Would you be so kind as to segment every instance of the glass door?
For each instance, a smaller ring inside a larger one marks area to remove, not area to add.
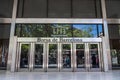
[[[58,65],[59,61],[58,50],[58,44],[57,44],[50,43],[46,45],[48,45],[47,48],[48,46],[47,50],[48,48],[47,53],[47,71],[59,71],[59,63]]]
[[[61,44],[61,50],[60,54],[61,52],[60,57],[60,66],[61,64],[60,69],[62,71],[73,71],[73,63],[72,59],[73,61],[72,56],[72,44]]]
[[[79,44],[81,43],[77,43],[75,44],[74,45],[74,49],[75,63],[75,71],[88,71],[86,72],[91,71],[101,71],[101,67],[102,61],[101,56],[101,52],[99,43],[83,43]]]
[[[99,43],[90,43],[88,44],[89,52],[89,58],[88,56],[89,60],[88,58],[89,67],[89,71],[101,71],[101,63],[102,65],[101,57],[101,53]]]
[[[75,59],[75,68],[76,66],[75,71],[86,71],[86,53],[85,44],[83,43],[80,44],[79,42],[77,45],[76,43],[74,47],[75,51],[74,53]]]
[[[33,64],[34,62],[33,69],[36,71],[44,71],[44,69],[45,63],[44,65],[45,61],[44,60],[45,56],[45,52],[44,48],[45,50],[45,45],[43,44],[33,44],[35,45],[34,50],[34,55],[32,56],[34,56],[33,60],[34,58],[33,62],[34,60]]]
[[[19,55],[19,71],[26,71],[30,70],[30,51],[31,45],[27,43],[20,43],[20,47],[19,50],[20,48],[19,53],[18,57]]]

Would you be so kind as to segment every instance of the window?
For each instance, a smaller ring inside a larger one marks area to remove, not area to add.
[[[0,70],[3,70],[7,69],[7,64],[8,50],[9,44],[10,30],[10,25],[8,24],[0,24]]]
[[[117,25],[118,24],[114,25],[113,24],[111,25],[112,24],[108,25],[109,34],[110,44],[111,58],[112,64],[112,68],[115,69],[120,68],[120,33],[119,35],[120,25],[119,24]]]
[[[100,0],[19,0],[18,5],[17,17],[20,18],[101,18],[102,14],[101,16],[101,4]]]
[[[19,37],[99,37],[99,36],[102,31],[103,34],[103,30],[102,25],[93,25],[92,23],[92,25],[72,24],[16,24],[16,33],[15,35]]]
[[[47,17],[47,13],[46,9],[47,11],[47,6],[46,1],[48,0],[19,0],[18,4],[18,8],[17,17],[19,18],[23,17],[21,18],[42,18]]]
[[[120,25],[109,25],[108,29],[109,33],[109,38],[112,39],[119,39],[120,38],[119,29]]]
[[[72,16],[76,18],[101,18],[101,5],[100,0],[73,0],[73,15]]]
[[[48,0],[48,17],[51,18],[70,18],[71,16],[71,2],[70,1],[72,0]]]
[[[73,27],[73,37],[99,37],[100,33],[102,32],[103,34],[102,28],[103,30],[102,25],[86,25],[82,24],[84,25],[80,24],[74,24]]]
[[[120,0],[106,0],[106,4],[107,16],[109,18],[120,18],[120,9],[119,11],[120,7]]]
[[[0,24],[0,39],[8,39],[10,36],[10,26],[12,25],[6,24]]]
[[[13,0],[0,0],[0,18],[11,18],[12,16],[13,4]]]

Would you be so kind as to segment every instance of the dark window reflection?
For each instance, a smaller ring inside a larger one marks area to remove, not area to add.
[[[76,44],[76,56],[77,60],[76,58],[77,64],[77,68],[84,68],[85,66],[85,45],[83,44]]]
[[[57,47],[58,49],[57,44],[49,44],[49,52],[48,57],[49,55],[48,59],[49,57],[48,61],[49,59],[48,64],[48,68],[57,68],[58,66],[57,67],[58,63],[58,59],[57,55],[58,57],[58,52]]]
[[[7,61],[8,61],[9,37],[10,37],[10,24],[0,24],[0,70],[4,70],[7,69]],[[0,5],[1,7],[2,5]],[[5,1],[6,2],[6,0]],[[2,4],[0,3],[0,4]],[[2,0],[3,1],[3,0]],[[6,6],[7,7],[7,6]]]
[[[120,25],[114,25],[116,24],[112,25],[110,24],[108,28],[109,32],[109,36],[110,46],[111,55],[112,67],[114,69],[120,69]]]
[[[110,18],[120,18],[120,9],[119,11],[120,7],[120,0],[104,0],[106,1],[106,5],[107,17]]]
[[[115,69],[120,69],[120,49],[111,49],[111,55],[112,59],[111,57],[112,61],[112,68]],[[112,45],[112,44],[111,43],[111,45]]]
[[[6,69],[7,65],[8,55],[8,50],[9,40],[5,39],[3,40],[4,39],[0,39],[0,69],[2,70]]]
[[[100,18],[102,17],[101,12],[101,0],[19,0],[18,2],[18,6],[17,17],[22,18]]]
[[[47,0],[19,0],[18,2],[18,6],[17,17],[20,18],[46,18],[47,16],[47,9],[46,11],[47,7]]]
[[[19,37],[99,37],[100,34],[104,32],[103,31],[102,25],[90,25],[74,24],[17,24],[16,27],[16,35]]]
[[[12,16],[13,4],[14,0],[0,0],[0,17],[3,18],[11,18]]]
[[[48,0],[48,17],[51,18],[70,18],[71,16],[71,0]]]
[[[101,18],[102,14],[101,16],[101,0],[72,0],[72,5],[73,3],[72,9],[73,7],[73,11],[72,14],[73,12],[72,16],[75,18]]]
[[[120,39],[110,39],[110,46],[111,50],[110,48],[111,54],[112,68],[115,69],[120,69]]]

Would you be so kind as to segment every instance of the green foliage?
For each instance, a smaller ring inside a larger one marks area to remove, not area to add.
[[[86,28],[86,27],[83,29],[78,29],[73,27],[72,29],[71,25],[67,24],[66,25],[58,24],[50,24],[46,25],[42,24],[20,24],[16,26],[16,35],[19,37],[51,37],[52,34],[53,36],[53,29],[54,27],[58,27],[65,28],[66,31],[65,34],[59,34],[62,35],[67,35],[64,37],[73,37],[71,36],[76,37],[93,37],[93,34],[91,33],[93,30],[92,26],[90,26]]]

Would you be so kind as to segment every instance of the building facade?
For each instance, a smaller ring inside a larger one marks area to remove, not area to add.
[[[120,5],[120,0],[1,0],[0,5],[0,70],[13,71],[11,72],[22,71],[36,71],[41,72],[46,71],[44,72],[53,71],[72,71],[70,72],[79,71],[79,72],[86,71],[107,71],[116,69],[120,69],[120,13],[119,9]]]

